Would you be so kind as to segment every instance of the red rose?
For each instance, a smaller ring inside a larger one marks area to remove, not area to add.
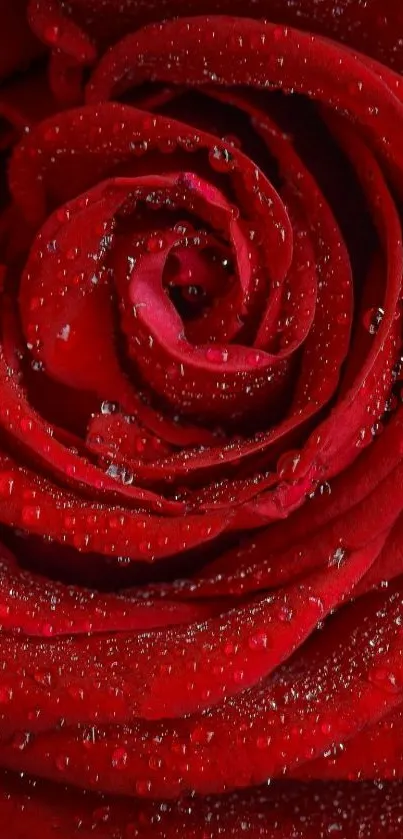
[[[393,1],[304,2],[175,0],[159,4],[111,0],[20,0],[0,33],[0,148],[2,155],[0,237],[1,319],[0,382],[1,473],[0,679],[0,815],[10,837],[176,837],[319,837],[400,836],[402,819],[403,689],[403,454],[401,285],[403,265],[401,210],[403,191],[403,14]]]

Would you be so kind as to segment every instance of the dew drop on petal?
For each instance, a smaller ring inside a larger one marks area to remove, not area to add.
[[[333,567],[334,566],[340,568],[345,562],[347,558],[347,552],[342,546],[338,546],[334,551],[331,556],[329,561],[329,565]]]
[[[29,732],[16,732],[12,740],[12,747],[17,750],[23,751],[28,746],[30,742],[31,736]]]
[[[109,415],[115,413],[117,409],[117,407],[116,403],[107,400],[102,402],[101,407],[101,413],[104,415]]]
[[[301,459],[301,453],[295,450],[284,453],[279,459],[277,465],[277,471],[279,478],[283,480],[292,479],[296,470]]]
[[[138,780],[135,785],[135,787],[136,791],[139,796],[145,796],[149,794],[151,790],[152,786],[151,781],[147,780]]]
[[[163,761],[161,757],[155,756],[151,756],[149,759],[148,764],[150,768],[154,771],[157,771],[161,769],[163,765]]]
[[[223,146],[215,145],[209,152],[209,162],[211,166],[215,171],[223,173],[228,172],[228,170],[232,168],[233,162],[233,156],[231,152]]]
[[[268,641],[267,635],[264,631],[260,631],[250,636],[248,640],[248,644],[251,650],[255,650],[266,649]]]
[[[69,757],[65,755],[59,755],[56,757],[55,764],[58,771],[62,772],[66,770],[69,764]]]
[[[259,750],[262,751],[268,749],[270,745],[271,739],[270,737],[266,736],[259,736],[256,741],[256,745]]]
[[[220,363],[228,361],[228,352],[225,348],[224,350],[213,347],[209,347],[206,352],[206,357],[208,361],[213,362]]]
[[[381,325],[385,312],[382,307],[368,309],[364,315],[363,322],[365,328],[371,335],[375,335],[378,331]]]
[[[122,747],[118,747],[113,751],[112,756],[112,766],[117,769],[121,769],[125,767],[128,759],[128,754],[126,750]]]
[[[400,693],[402,686],[402,681],[400,676],[391,669],[381,666],[377,667],[371,668],[368,674],[368,678],[370,682],[380,689],[388,693]]]
[[[13,691],[11,687],[5,685],[1,685],[3,686],[0,686],[0,705],[2,705],[6,704],[10,702],[13,696]]]
[[[293,609],[289,606],[287,604],[283,604],[280,608],[278,614],[278,616],[279,620],[283,623],[290,623],[293,617]]]
[[[212,740],[214,736],[214,732],[210,731],[207,727],[201,725],[197,725],[192,731],[190,737],[192,743],[197,745],[198,744],[208,744]]]
[[[332,727],[330,723],[326,722],[325,722],[320,725],[321,732],[325,735],[327,735],[331,733]]]

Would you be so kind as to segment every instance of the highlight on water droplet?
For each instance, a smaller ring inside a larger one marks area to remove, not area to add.
[[[363,322],[365,328],[371,335],[375,335],[378,331],[380,327],[385,314],[385,310],[381,307],[369,309],[364,315]]]

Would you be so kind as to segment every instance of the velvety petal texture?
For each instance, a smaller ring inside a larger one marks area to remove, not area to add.
[[[0,675],[0,819],[10,839],[55,837],[237,839],[401,838],[403,819],[403,389],[402,290],[403,262],[403,11],[395,0],[248,0],[123,0],[24,0],[0,2]]]

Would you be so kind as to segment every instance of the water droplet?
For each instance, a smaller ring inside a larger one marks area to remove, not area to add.
[[[52,680],[52,674],[48,671],[36,671],[34,674],[34,679],[36,683],[46,687],[50,687]]]
[[[75,247],[69,248],[66,253],[66,256],[67,260],[72,261],[76,259],[80,254],[80,248],[76,246]]]
[[[59,26],[55,25],[50,25],[45,27],[44,32],[44,40],[51,45],[53,45],[57,43],[59,39],[60,35],[60,31]]]
[[[115,413],[117,409],[117,404],[113,402],[107,400],[102,402],[101,407],[101,413],[104,415],[109,415]]]
[[[347,556],[347,552],[342,546],[338,546],[330,558],[329,565],[334,567],[340,568],[345,563]]]
[[[385,692],[394,694],[401,692],[402,682],[399,674],[388,668],[384,667],[373,667],[368,674],[369,681]]]
[[[28,746],[30,742],[31,736],[29,732],[16,732],[12,740],[12,748],[22,751]]]
[[[200,135],[194,135],[192,136],[178,136],[177,141],[178,145],[186,151],[190,153],[198,149],[200,145]]]
[[[189,221],[180,221],[175,224],[173,230],[177,233],[182,236],[188,236],[193,230],[193,228]]]
[[[379,307],[369,309],[365,314],[363,320],[364,326],[371,335],[375,335],[378,331],[382,322],[385,312],[383,308]]]
[[[117,769],[123,769],[126,765],[128,758],[128,754],[126,750],[122,747],[117,747],[114,751],[112,755],[112,766]]]
[[[61,340],[65,342],[67,342],[70,336],[71,328],[70,324],[64,324],[60,329],[58,333],[57,332],[57,337]]]
[[[190,737],[192,743],[197,744],[202,744],[204,745],[210,743],[214,736],[214,732],[210,731],[204,726],[198,725],[192,730]]]
[[[252,351],[247,354],[246,362],[252,367],[262,366],[265,362],[265,355],[258,351]]]
[[[217,172],[226,173],[233,167],[233,154],[223,146],[215,145],[209,152],[209,162],[212,168]]]
[[[393,394],[386,400],[384,410],[386,414],[394,412],[398,406],[398,401],[397,397]]]
[[[20,427],[23,432],[24,433],[28,433],[32,431],[33,425],[33,421],[27,418],[23,418],[20,423]]]
[[[12,495],[14,486],[14,480],[9,474],[5,473],[6,474],[0,474],[0,497],[6,497]]]
[[[373,438],[371,431],[371,429],[367,427],[364,427],[359,430],[357,441],[356,439],[356,447],[359,448],[367,446],[368,444],[372,442]]]
[[[157,771],[161,769],[163,765],[163,761],[162,758],[154,755],[155,756],[151,756],[148,762],[149,767],[154,771]]]
[[[136,791],[138,795],[143,797],[149,794],[151,790],[152,786],[151,781],[147,780],[138,780],[135,785]]]
[[[94,810],[92,814],[94,821],[99,823],[100,822],[107,823],[110,818],[110,809],[108,805],[103,807],[99,807]]]
[[[331,733],[332,727],[330,723],[326,722],[325,722],[320,725],[321,732],[325,735],[327,735]]]
[[[156,253],[160,252],[164,249],[165,245],[165,239],[161,236],[150,236],[146,242],[146,250],[150,253]]]
[[[11,700],[13,696],[13,692],[12,688],[8,686],[4,685],[0,686],[0,704],[6,704],[11,701]]]
[[[72,699],[77,700],[83,700],[84,698],[84,693],[83,689],[79,687],[74,685],[70,685],[67,689],[67,691],[69,695]]]
[[[285,480],[293,478],[301,458],[301,454],[296,450],[295,450],[284,453],[279,459],[277,465],[277,472],[280,479]]]
[[[330,495],[332,491],[331,486],[329,482],[325,481],[326,482],[323,482],[318,486],[318,490],[317,490],[320,495]]]
[[[209,347],[206,352],[206,357],[208,361],[215,363],[225,363],[228,359],[228,350],[224,349],[214,348],[216,347]]]
[[[400,357],[395,364],[392,371],[394,380],[398,380],[403,378],[403,357]]]
[[[127,486],[131,485],[134,481],[134,474],[129,470],[125,468],[124,467],[121,471],[120,478],[122,482],[123,485]]]
[[[140,140],[136,141],[130,141],[130,150],[137,156],[141,156],[147,152],[148,148],[148,142],[145,140]]]
[[[193,304],[198,303],[200,304],[205,298],[205,293],[202,287],[192,284],[186,286],[182,286],[181,293],[182,291],[182,297],[185,301]]]
[[[280,26],[276,26],[273,31],[273,34],[274,40],[278,41],[287,36],[288,32],[288,28],[286,27]]]
[[[249,637],[248,642],[250,649],[255,650],[259,650],[267,648],[268,641],[267,634],[263,631],[259,631]]]
[[[379,436],[383,431],[383,426],[382,422],[379,421],[374,423],[371,427],[371,434],[375,437]]]
[[[55,760],[56,768],[61,772],[65,771],[67,768],[69,764],[70,760],[68,756],[64,755],[58,755]]]
[[[160,137],[157,142],[159,151],[166,154],[170,154],[174,152],[177,146],[176,142],[176,138],[172,137]]]
[[[257,748],[260,750],[264,750],[268,748],[269,748],[271,741],[271,737],[269,736],[259,736],[256,741]]]
[[[38,506],[35,507],[31,506],[26,506],[28,507],[23,507],[21,512],[22,520],[23,524],[30,526],[35,524],[39,521],[41,514],[41,508]]]
[[[290,623],[293,617],[293,611],[291,607],[286,604],[283,604],[280,608],[278,613],[278,617],[281,622],[284,623]]]

